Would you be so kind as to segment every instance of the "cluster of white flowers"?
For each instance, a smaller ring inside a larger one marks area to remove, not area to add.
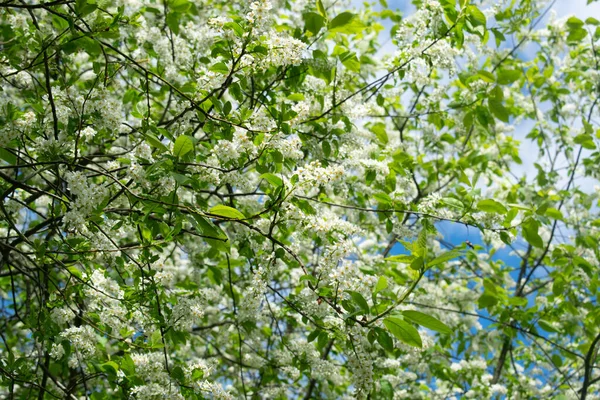
[[[276,149],[282,154],[284,158],[294,160],[298,160],[303,158],[304,154],[302,150],[302,141],[296,136],[285,138],[274,138],[269,141],[268,147],[271,149]]]
[[[171,380],[169,375],[165,367],[165,360],[163,352],[154,352],[152,353],[132,353],[131,358],[135,366],[136,374],[146,383],[142,385],[137,385],[132,388],[132,393],[138,398],[144,399],[157,398],[169,398],[179,391]]]
[[[52,319],[56,324],[63,325],[70,322],[75,318],[75,313],[70,308],[66,307],[59,307],[52,309],[51,313]]]
[[[62,358],[65,354],[65,350],[62,344],[58,343],[53,343],[49,354],[52,359],[58,360]]]
[[[452,46],[448,40],[442,37],[447,29],[444,20],[443,8],[437,0],[426,0],[422,5],[420,9],[409,17],[402,21],[397,31],[396,38],[400,49],[397,62],[401,63],[409,61],[408,71],[414,81],[418,85],[423,85],[429,83],[429,76],[431,69],[428,65],[434,65],[439,70],[447,70],[450,75],[454,75],[456,71],[456,57],[462,53],[456,46]]]
[[[96,345],[98,342],[94,329],[88,325],[68,328],[62,332],[61,331],[60,337],[68,340],[71,344],[74,350],[74,351],[69,360],[69,364],[71,367],[75,367],[79,366],[80,362],[86,360],[93,358],[96,353]],[[55,355],[59,355],[61,353],[60,349],[56,349]]]
[[[198,323],[204,315],[205,306],[200,298],[180,298],[177,303],[173,308],[171,317],[172,325],[176,330],[189,331],[195,323]]]
[[[199,72],[199,76],[196,82],[198,89],[206,92],[222,87],[227,77],[226,75],[213,71],[212,71],[205,67],[201,67]],[[200,92],[196,95],[198,99],[205,97],[205,92]],[[232,66],[228,65],[227,67],[229,68]]]
[[[246,18],[249,23],[253,26],[256,32],[261,32],[267,25],[269,21],[270,17],[270,12],[273,6],[270,0],[259,0],[253,1],[250,5],[250,11],[246,14]]]
[[[448,71],[450,75],[454,75],[456,72],[456,57],[461,55],[461,51],[455,47],[452,46],[448,40],[439,40],[428,49],[427,49],[426,53],[429,57],[432,63],[438,68],[443,69]]]
[[[16,30],[23,30],[26,34],[29,29],[29,19],[24,14],[20,13],[8,13],[8,16],[5,15],[6,20],[11,27]]]
[[[25,113],[11,124],[5,124],[0,130],[0,146],[5,146],[14,139],[18,137],[22,133],[28,133],[36,125],[37,119],[35,113],[30,111]]]
[[[164,385],[155,382],[151,382],[144,385],[137,385],[132,387],[131,392],[132,398],[137,399],[143,400],[160,399],[166,399],[183,400],[186,398],[180,394],[179,389],[176,385]]]
[[[366,295],[369,295],[378,278],[372,275],[367,275],[360,271],[359,264],[348,260],[342,260],[339,266],[335,268],[328,274],[328,278],[335,282],[335,286],[340,295],[347,290],[352,290],[361,292]]]
[[[275,130],[277,126],[277,124],[264,106],[253,113],[249,119],[249,123],[248,127],[253,130],[263,132],[271,132]]]
[[[486,227],[496,227],[500,225],[502,221],[502,216],[498,214],[492,213],[481,212],[477,212],[472,215],[473,219],[479,223]]]
[[[96,130],[105,129],[112,135],[116,135],[124,119],[124,116],[122,110],[123,105],[121,99],[115,96],[108,90],[96,91],[94,98],[86,104],[86,109],[89,112],[93,112],[98,113],[98,118],[94,118],[94,126]]]
[[[363,334],[358,329],[354,329],[358,332],[354,332],[359,339],[353,341],[352,350],[348,359],[348,367],[352,372],[352,380],[356,388],[355,391],[357,398],[366,398],[372,387],[373,383],[373,356],[372,358],[373,349]]]
[[[7,214],[12,215],[14,215],[20,212],[22,208],[22,206],[19,202],[14,200],[15,199],[4,199],[2,202],[5,210]]]
[[[256,146],[253,144],[252,139],[248,136],[248,132],[240,128],[237,128],[231,141],[229,140],[219,140],[212,150],[212,154],[224,162],[237,161],[242,154],[250,158],[255,157],[258,150]]]
[[[234,397],[228,392],[219,384],[214,382],[210,382],[207,380],[202,380],[202,381],[194,383],[194,387],[201,392],[209,393],[211,397],[216,400],[233,400]]]
[[[88,180],[84,173],[80,171],[70,171],[65,174],[65,179],[68,185],[71,196],[73,197],[70,203],[70,210],[65,214],[64,219],[65,224],[75,229],[81,229],[86,226],[86,219],[94,210],[106,197],[110,193],[105,185],[97,185]]]
[[[244,294],[244,301],[240,304],[238,312],[238,320],[243,321],[256,320],[260,310],[262,302],[264,298],[264,294],[267,288],[267,284],[268,272],[263,267],[259,267],[254,273],[250,284]]]
[[[488,243],[495,249],[502,249],[507,245],[501,239],[500,235],[497,231],[486,230],[482,232],[482,238],[484,242]],[[508,231],[509,239],[513,242],[515,239],[515,235]]]
[[[419,203],[418,208],[419,212],[426,213],[436,213],[437,207],[441,199],[440,193],[434,192],[436,193],[432,193],[426,197]]]
[[[81,136],[87,140],[89,140],[93,139],[96,135],[97,132],[90,126],[88,126],[81,131]]]
[[[329,234],[340,233],[341,237],[354,235],[361,232],[361,229],[357,226],[341,218],[337,215],[329,210],[324,210],[318,215],[312,215],[306,216],[303,222],[305,230],[311,234],[316,234],[324,238]]]
[[[98,314],[102,323],[112,328],[113,332],[118,333],[121,329],[129,327],[127,315],[128,311],[124,305],[123,301],[124,293],[119,284],[114,280],[105,276],[105,272],[100,269],[95,269],[89,278],[89,285],[84,288],[87,298],[88,311]]]
[[[134,153],[135,157],[152,162],[154,159],[152,155],[152,150],[148,143],[143,142],[139,144],[139,145],[135,147],[135,151]],[[132,157],[132,161],[136,161],[133,158],[133,154]]]
[[[451,364],[450,369],[455,372],[460,371],[473,371],[478,374],[478,371],[485,371],[487,367],[487,364],[485,360],[480,358],[476,358],[478,359],[473,359],[469,361],[464,359],[460,360],[458,363],[454,362]]]
[[[224,25],[229,22],[230,22],[230,18],[229,18],[222,16],[219,16],[208,19],[207,23],[211,28],[216,29],[219,34],[225,33],[224,32]]]
[[[266,64],[275,66],[298,65],[302,62],[302,55],[307,46],[305,43],[297,39],[280,35],[275,32],[269,32],[266,44],[268,48],[268,52],[266,58]]]
[[[20,89],[25,89],[32,86],[33,82],[32,77],[27,72],[22,70],[20,71],[10,67],[3,67],[8,64],[4,58],[0,58],[0,71],[1,73],[7,81],[12,83]]]
[[[341,178],[344,174],[345,171],[343,166],[337,165],[331,165],[327,167],[322,167],[320,161],[314,161],[309,164],[299,168],[295,171],[298,177],[298,186],[309,185],[321,185],[326,184]]]

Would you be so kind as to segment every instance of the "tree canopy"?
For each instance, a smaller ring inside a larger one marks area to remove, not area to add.
[[[600,399],[600,295],[600,216],[598,180],[600,176],[600,20],[554,16],[551,1],[414,0],[415,12],[404,14],[382,0],[361,5],[342,0],[54,0],[5,0],[0,7],[0,397],[14,399],[323,399],[346,398],[395,399]]]

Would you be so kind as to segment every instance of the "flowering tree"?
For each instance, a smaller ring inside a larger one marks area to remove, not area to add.
[[[344,1],[103,0],[7,1],[0,2],[0,160],[0,395],[7,399],[142,399],[433,398],[600,398],[600,310],[598,189],[592,188],[599,176],[600,22],[595,18],[555,20],[544,1],[414,1],[418,11],[405,17],[381,1],[357,11]],[[483,235],[477,244],[459,242],[437,231],[466,227]],[[494,256],[501,248],[512,249],[516,264]],[[395,50],[379,41],[388,31]],[[523,174],[522,159],[534,166]],[[529,146],[522,153],[517,135]]]

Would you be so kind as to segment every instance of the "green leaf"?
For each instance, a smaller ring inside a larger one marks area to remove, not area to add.
[[[380,382],[380,386],[381,398],[384,400],[393,400],[394,396],[394,390],[392,385],[389,381],[385,379],[381,379]]]
[[[441,199],[441,203],[442,203],[448,206],[458,209],[464,209],[464,205],[460,200],[453,198],[449,197],[445,197]]]
[[[491,30],[494,35],[495,40],[497,48],[498,47],[500,47],[500,44],[506,40],[505,36],[504,35],[500,30],[496,28],[492,28]]]
[[[160,331],[161,330],[155,330],[152,334],[150,338],[150,342],[151,348],[163,348],[164,346],[163,342],[162,341],[162,335]]]
[[[460,251],[456,250],[451,250],[447,252],[446,252],[435,258],[427,262],[428,267],[431,267],[437,265],[455,258],[460,256],[461,255]]]
[[[526,298],[520,297],[512,297],[508,299],[508,304],[511,305],[521,306],[522,307],[528,304],[528,300]]]
[[[340,55],[340,61],[341,59],[343,65],[348,69],[354,72],[359,72],[360,70],[361,65],[355,53],[351,52],[348,53],[348,54],[342,57]]]
[[[226,75],[229,73],[229,69],[226,64],[222,62],[220,62],[213,64],[209,69],[210,71],[220,73],[224,75]]]
[[[385,124],[381,123],[377,123],[370,127],[370,130],[375,134],[379,141],[383,144],[387,144],[389,140],[388,137]]]
[[[446,325],[432,316],[416,311],[410,310],[402,311],[402,315],[406,318],[419,325],[432,330],[442,333],[447,334],[451,334],[452,330]]]
[[[386,193],[384,192],[374,193],[373,198],[376,200],[380,203],[384,204],[385,205],[390,205],[394,202],[393,201],[389,195]]]
[[[468,177],[463,170],[460,170],[459,179],[460,182],[464,183],[468,186],[472,186],[472,185]]]
[[[529,211],[533,210],[530,207],[515,203],[508,203],[507,206],[520,210]]]
[[[302,275],[299,280],[300,282],[308,280],[311,283],[316,285],[318,282],[317,278],[311,275]]]
[[[237,219],[241,220],[246,218],[244,214],[234,208],[228,206],[222,205],[216,205],[209,210],[209,213],[215,215],[231,219]]]
[[[135,372],[135,365],[131,357],[128,353],[124,353],[126,354],[121,358],[120,363],[120,367],[124,372],[126,376],[130,376],[134,374]]]
[[[81,271],[75,266],[71,266],[67,267],[67,269],[71,274],[72,275],[80,279],[82,279],[83,276]]]
[[[344,12],[333,18],[333,19],[329,24],[329,28],[330,30],[348,25],[356,16],[355,14],[348,12]]]
[[[260,179],[264,179],[265,180],[271,184],[276,187],[282,187],[283,185],[283,180],[279,177],[271,173],[265,173],[260,176]]]
[[[398,262],[407,264],[411,263],[414,259],[415,257],[411,255],[395,255],[397,256],[393,256],[385,258],[386,261]]]
[[[419,234],[416,241],[413,242],[413,252],[425,258],[427,254],[427,229],[425,224],[419,233]]]
[[[325,26],[325,18],[321,15],[314,12],[308,12],[303,14],[303,18],[305,23],[305,30],[315,35]]]
[[[192,222],[194,222],[196,227],[201,233],[202,235],[208,237],[204,239],[210,244],[210,245],[218,250],[228,252],[230,245],[227,235],[217,226],[202,216],[198,214],[193,214]]]
[[[545,320],[540,319],[538,322],[538,325],[544,330],[548,332],[552,332],[557,333],[559,332],[551,323]]]
[[[488,107],[493,115],[500,120],[504,122],[509,122],[509,111],[504,106],[501,101],[494,98],[488,98]]]
[[[347,291],[350,295],[354,303],[362,310],[363,314],[368,314],[370,309],[368,304],[365,298],[359,293],[355,291]]]
[[[322,2],[322,0],[317,0],[316,3],[316,7],[317,11],[322,17],[327,18],[327,13],[325,8]]]
[[[176,34],[179,34],[180,30],[180,25],[179,25],[182,19],[180,13],[176,12],[169,12],[166,17],[166,23],[169,28]]]
[[[486,24],[486,18],[484,14],[477,7],[473,5],[469,5],[467,8],[467,15],[469,20],[473,26],[485,26]]]
[[[385,318],[383,322],[387,329],[399,340],[413,347],[422,348],[422,341],[418,332],[412,325],[398,318],[390,317],[389,318]]]
[[[552,291],[555,296],[559,296],[563,294],[566,286],[566,282],[561,276],[557,276],[553,283],[552,290]]]
[[[116,375],[119,369],[119,365],[113,361],[108,361],[108,362],[101,364],[101,367],[102,371],[110,373]]]
[[[510,84],[516,81],[520,78],[522,74],[520,70],[512,69],[500,69],[497,74],[497,79],[499,84]]]
[[[487,71],[483,70],[479,70],[477,73],[477,77],[478,76],[484,81],[490,83],[495,83],[496,81],[496,77],[491,73]]]
[[[314,341],[320,334],[322,332],[320,329],[316,329],[316,330],[310,333],[307,338],[307,342],[310,343]]]
[[[357,17],[357,15],[349,12],[343,12],[330,21],[328,28],[329,31],[335,33],[351,34],[360,32],[366,27]]]
[[[559,220],[564,221],[564,217],[561,211],[555,208],[549,208],[545,210],[545,215],[551,218]]]
[[[244,30],[243,29],[238,23],[234,21],[231,21],[224,24],[224,28],[230,29],[234,31],[236,35],[237,36],[241,38],[244,34]]]
[[[75,42],[89,54],[93,56],[96,56],[101,54],[102,50],[102,48],[98,41],[90,38],[86,36],[87,37],[82,37]]]
[[[422,256],[417,256],[419,257],[414,258],[412,262],[410,263],[410,267],[411,269],[419,271],[420,270],[424,267],[424,260]]]
[[[392,339],[386,331],[382,329],[378,330],[377,340],[380,345],[386,350],[391,352],[394,348]]]
[[[167,146],[160,141],[156,136],[148,132],[147,132],[143,134],[150,145],[164,152],[168,152],[168,150]]]
[[[486,199],[478,202],[477,207],[479,210],[491,213],[506,214],[508,210],[504,205],[497,201],[492,199]]]
[[[184,13],[188,11],[191,6],[191,2],[187,0],[171,0],[169,3],[169,7],[174,11],[181,12],[179,13]]]
[[[560,355],[556,354],[551,355],[551,359],[554,365],[559,368],[562,367],[563,363],[563,360]],[[567,400],[565,399],[557,399],[560,400]]]
[[[194,149],[194,144],[193,140],[190,136],[182,135],[176,139],[174,144],[173,151],[173,155],[178,158],[182,157]]]
[[[173,172],[171,174],[175,180],[175,181],[181,185],[185,185],[194,181],[193,179],[185,175]]]
[[[7,162],[11,165],[16,165],[17,161],[17,159],[15,155],[6,149],[2,147],[0,147],[0,159],[1,159]]]
[[[376,294],[384,290],[388,287],[388,283],[386,278],[384,276],[380,276],[378,281],[375,287],[373,294]]]
[[[85,16],[96,10],[98,6],[95,3],[95,1],[77,0],[75,9],[78,15],[81,17]]]
[[[571,30],[573,29],[577,29],[583,27],[584,23],[582,20],[573,16],[568,19],[566,23],[567,27]]]
[[[597,19],[593,17],[588,17],[585,21],[586,24],[591,25],[597,26],[600,25],[600,21]]]
[[[503,242],[508,245],[512,244],[512,241],[510,236],[507,232],[503,231],[500,232],[500,237]]]
[[[593,150],[596,149],[596,145],[594,141],[592,136],[588,134],[579,134],[581,135],[577,135],[574,139],[574,143],[579,144],[583,147],[587,149]]]
[[[486,293],[485,293],[480,296],[478,300],[478,304],[479,308],[489,308],[497,304],[499,302],[498,301],[497,297],[491,295]]]
[[[513,221],[516,216],[517,216],[519,212],[518,210],[514,208],[510,208],[503,221],[504,222],[502,222],[505,227],[507,227],[511,226],[511,221]]]
[[[294,101],[301,101],[305,99],[305,98],[304,94],[300,93],[294,93],[287,96],[288,101],[289,100]]]
[[[543,248],[544,244],[542,239],[538,233],[539,224],[535,219],[528,218],[523,222],[522,226],[522,230],[523,236],[528,243],[535,247],[539,248]]]
[[[586,37],[588,32],[585,29],[581,28],[576,28],[578,29],[574,29],[570,30],[569,34],[567,37],[567,42],[579,42]]]

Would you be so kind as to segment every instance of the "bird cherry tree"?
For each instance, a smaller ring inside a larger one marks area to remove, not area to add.
[[[383,1],[360,5],[340,0],[5,0],[0,3],[0,396],[12,399],[326,399],[341,398],[404,399],[511,398],[600,399],[599,215],[598,198],[600,118],[600,20],[554,17],[551,2],[531,0],[512,1],[414,0],[415,12],[405,15]],[[467,228],[475,243],[453,240],[453,233]]]

